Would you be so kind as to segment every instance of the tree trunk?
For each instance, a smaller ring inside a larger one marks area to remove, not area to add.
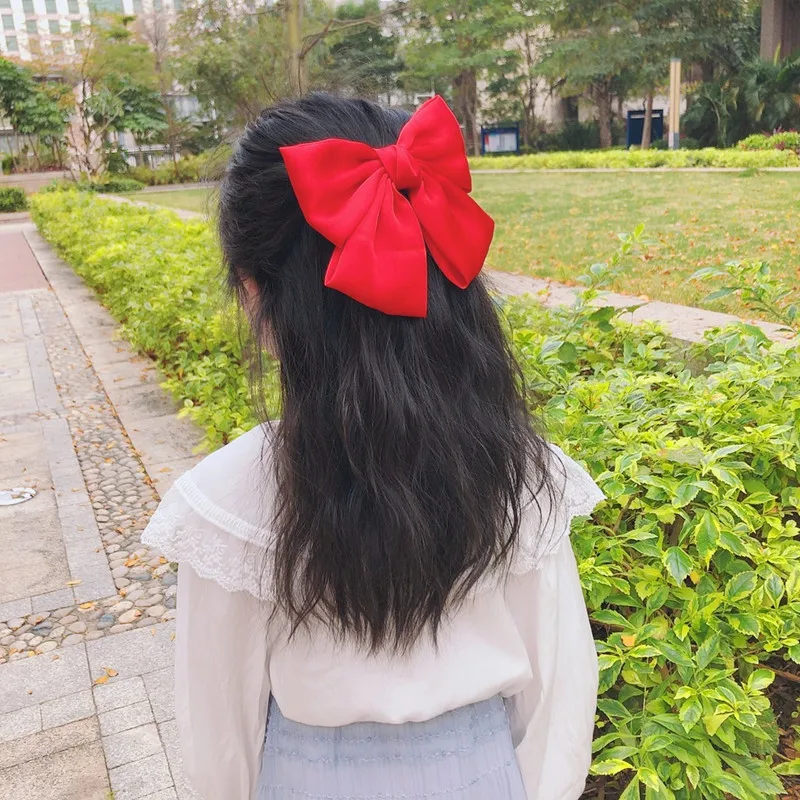
[[[645,111],[645,115],[643,125],[641,148],[643,150],[649,149],[651,143],[652,133],[652,117],[654,98],[654,92],[649,90],[646,96]]]
[[[454,95],[457,115],[464,126],[464,134],[467,150],[470,155],[478,155],[480,151],[480,132],[477,125],[477,83],[474,70],[467,69],[461,72],[453,81]]]
[[[302,0],[286,0],[286,21],[288,40],[288,66],[290,86],[293,96],[300,96],[303,90],[301,70],[302,28]]]
[[[594,92],[596,105],[598,110],[598,122],[601,148],[606,149],[611,147],[613,143],[611,123],[612,109],[612,99],[610,89],[607,81],[597,85]]]

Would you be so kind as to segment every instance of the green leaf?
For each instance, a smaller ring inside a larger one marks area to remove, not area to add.
[[[598,710],[605,714],[610,718],[631,718],[631,712],[618,700],[610,698],[600,698],[597,704]]]
[[[764,588],[767,594],[773,602],[776,607],[779,603],[784,593],[784,587],[783,582],[781,579],[775,572],[771,571],[764,584]]]
[[[719,712],[703,717],[703,721],[706,731],[710,736],[714,736],[718,731],[724,722],[731,716],[731,712]]]
[[[746,555],[748,551],[742,539],[736,534],[728,530],[724,530],[720,533],[719,540],[720,547],[736,555]]]
[[[637,775],[635,776],[628,784],[620,795],[618,800],[640,800],[640,781]]]
[[[700,521],[696,529],[696,544],[701,557],[708,563],[716,550],[720,534],[720,527],[718,519],[709,511],[705,511],[701,517]]]
[[[712,474],[725,484],[737,489],[743,492],[744,488],[741,479],[736,475],[725,468],[718,465],[712,465],[711,470]]]
[[[755,590],[757,579],[755,571],[745,571],[736,575],[730,580],[726,586],[726,595],[730,601],[734,602],[748,596]]]
[[[702,715],[702,704],[699,698],[693,697],[685,702],[681,707],[679,714],[679,718],[687,734],[691,730],[700,719]]]
[[[628,761],[620,759],[609,759],[596,762],[592,765],[591,772],[596,775],[614,775],[620,772],[635,768]]]
[[[705,669],[718,654],[720,647],[720,633],[714,633],[703,641],[697,652],[696,657],[697,665],[699,669]]]
[[[796,758],[789,761],[784,762],[774,767],[774,771],[778,774],[788,776],[800,776],[800,758]]]
[[[693,667],[694,663],[689,655],[677,647],[664,641],[656,641],[653,644],[661,653],[674,663],[680,666]]]
[[[728,620],[734,629],[750,635],[756,636],[760,635],[761,627],[757,617],[753,614],[744,613],[740,614],[730,614]]]
[[[760,669],[755,671],[748,677],[747,686],[752,690],[762,690],[772,684],[775,678],[775,674],[768,670]]]
[[[683,481],[678,487],[673,495],[672,504],[676,507],[684,507],[693,501],[699,493],[700,488],[695,481]]]
[[[692,561],[685,551],[679,547],[675,546],[669,548],[665,553],[663,559],[669,573],[678,585],[682,585],[686,578],[693,569],[693,565]]]
[[[726,297],[732,294],[737,291],[735,287],[726,287],[714,291],[708,294],[705,298],[706,301],[712,301]]]
[[[574,344],[570,342],[563,342],[558,350],[558,356],[562,363],[568,364],[572,364],[576,362],[578,358],[578,351]]]
[[[669,598],[670,592],[669,587],[665,585],[662,585],[651,595],[646,599],[646,608],[648,612],[652,612],[662,608]]]
[[[741,800],[748,800],[749,794],[739,778],[728,773],[715,773],[706,776],[705,780],[712,785]]]
[[[751,505],[762,505],[771,504],[775,499],[774,495],[764,492],[754,492],[746,497],[742,502]]]

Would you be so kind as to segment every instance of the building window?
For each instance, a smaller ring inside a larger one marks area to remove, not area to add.
[[[52,45],[52,52],[55,54],[61,54],[64,52],[63,43],[60,39],[52,42],[51,47]]]
[[[0,8],[5,9],[9,9],[11,8],[11,4],[10,0],[0,0]]]
[[[179,12],[183,10],[183,0],[173,0],[173,7],[176,12]]]
[[[74,41],[74,46],[76,54],[77,53],[83,52],[84,48],[84,42],[82,39],[78,39]]]
[[[30,53],[34,55],[38,55],[41,53],[41,49],[40,42],[38,38],[29,38],[29,43],[28,45]]]
[[[15,26],[13,16],[9,14],[3,14],[2,16],[3,30],[14,30]]]
[[[54,35],[60,35],[61,31],[60,29],[60,25],[58,20],[49,20],[48,22],[49,28],[49,32]]]
[[[23,0],[23,9],[25,14],[30,15],[34,14],[35,12],[33,0]]]
[[[77,20],[73,20],[71,23],[71,31],[74,36],[80,36],[82,33],[82,26],[81,22]]]
[[[48,14],[56,14],[57,12],[56,0],[45,0],[46,12]]]
[[[79,7],[78,0],[68,0],[68,9],[69,13],[75,15],[79,14]]]
[[[143,0],[133,0],[133,10],[134,14],[143,14]]]
[[[26,20],[26,29],[29,35],[38,35],[38,26],[36,20]]]
[[[18,43],[16,37],[6,37],[6,44],[8,52],[18,52]]]

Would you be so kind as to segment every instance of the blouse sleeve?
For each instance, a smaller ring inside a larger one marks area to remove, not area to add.
[[[569,539],[566,535],[554,551],[546,557],[536,570],[511,577],[506,589],[506,600],[527,648],[533,676],[524,690],[506,700],[516,751],[528,797],[538,800],[575,800],[581,796],[589,770],[598,684],[597,656],[579,579],[576,561]]]
[[[176,650],[176,718],[180,736],[184,772],[191,789],[203,800],[251,800],[257,787],[260,770],[270,690],[267,662],[266,610],[263,603],[244,591],[228,592],[212,580],[201,578],[188,562],[179,565]]]

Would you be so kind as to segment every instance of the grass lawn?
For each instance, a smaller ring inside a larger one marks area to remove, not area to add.
[[[800,173],[710,173],[640,172],[586,173],[554,173],[474,175],[475,197],[495,217],[498,232],[488,262],[497,269],[547,277],[569,284],[593,262],[607,260],[618,246],[617,233],[631,231],[639,222],[646,225],[646,237],[655,243],[631,263],[629,274],[614,287],[618,292],[698,306],[712,287],[708,284],[688,285],[685,279],[698,268],[734,260],[765,260],[789,286],[800,286]],[[207,189],[140,195],[141,199],[167,206],[203,210],[207,207]],[[744,311],[733,297],[706,306],[730,312]]]
[[[203,188],[187,189],[165,192],[151,192],[143,191],[136,194],[133,199],[169,207],[201,212],[207,212],[211,195],[210,190]]]

